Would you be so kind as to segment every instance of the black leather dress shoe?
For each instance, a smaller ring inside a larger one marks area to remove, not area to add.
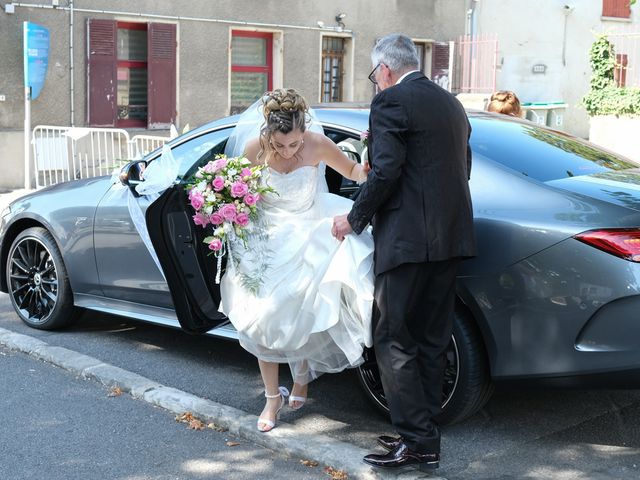
[[[431,453],[423,454],[410,450],[401,440],[397,447],[386,454],[369,454],[364,457],[364,462],[375,467],[382,468],[398,468],[415,466],[422,470],[432,470],[439,467],[439,453]]]
[[[377,438],[378,444],[387,450],[393,450],[398,447],[402,440],[402,437],[395,437],[383,435]]]

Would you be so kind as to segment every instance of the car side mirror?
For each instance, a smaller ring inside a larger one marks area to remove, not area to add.
[[[143,173],[146,167],[147,163],[145,160],[135,160],[130,162],[123,166],[120,172],[119,177],[121,184],[128,187],[133,188],[137,185],[143,182]]]

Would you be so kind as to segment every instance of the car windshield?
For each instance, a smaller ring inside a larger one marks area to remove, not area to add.
[[[475,117],[472,121],[472,134],[470,142],[473,151],[510,168],[524,175],[543,182],[569,177],[638,168],[637,164],[632,161],[597,148],[582,140],[560,132],[541,128],[533,124],[487,117],[481,118]]]

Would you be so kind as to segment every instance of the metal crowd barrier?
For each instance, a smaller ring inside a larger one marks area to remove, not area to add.
[[[35,168],[36,189],[70,180],[108,175],[131,159],[142,156],[167,142],[169,137],[138,135],[130,138],[128,132],[122,129],[100,128],[66,127],[39,125],[33,129],[32,140]]]

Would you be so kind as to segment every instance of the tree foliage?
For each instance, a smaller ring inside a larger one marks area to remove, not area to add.
[[[592,73],[589,92],[583,97],[582,103],[590,115],[640,115],[640,88],[632,88],[618,87],[614,80],[614,73],[616,66],[616,60],[614,48],[606,35],[598,35],[590,50],[590,62]]]

